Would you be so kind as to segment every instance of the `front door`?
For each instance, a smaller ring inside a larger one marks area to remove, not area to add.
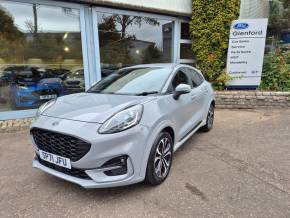
[[[177,130],[176,138],[178,142],[188,135],[194,128],[196,124],[195,117],[194,115],[199,111],[197,111],[198,107],[196,106],[197,94],[196,90],[192,89],[193,90],[189,93],[181,95],[178,100],[174,100],[173,98],[170,99],[171,103],[170,106],[173,111],[174,117],[172,117],[173,121],[176,125],[176,132]],[[192,83],[190,78],[189,75],[180,68],[176,72],[171,84],[172,88],[171,86],[172,91],[180,84],[186,84],[191,86],[192,88]]]

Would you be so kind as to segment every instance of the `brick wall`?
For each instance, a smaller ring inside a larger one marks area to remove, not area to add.
[[[216,104],[217,108],[290,108],[290,92],[271,92],[251,91],[220,91],[216,92]]]

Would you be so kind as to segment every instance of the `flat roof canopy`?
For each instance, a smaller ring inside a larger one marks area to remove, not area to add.
[[[71,2],[76,2],[83,3],[94,4],[102,6],[110,6],[117,7],[125,9],[140,10],[149,12],[153,12],[172,15],[185,16],[191,16],[192,10],[191,11],[192,5],[192,0],[68,0]]]

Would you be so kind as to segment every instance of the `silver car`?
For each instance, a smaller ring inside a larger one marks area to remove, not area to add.
[[[190,66],[178,64],[154,64],[152,65],[140,65],[119,70],[100,81],[90,88],[87,92],[64,96],[46,103],[39,108],[36,119],[30,130],[36,155],[33,161],[33,166],[47,173],[87,188],[96,188],[128,185],[146,180],[149,184],[157,185],[163,182],[168,176],[172,163],[172,159],[175,151],[198,130],[209,131],[213,125],[215,101],[212,87],[204,78],[200,71]]]

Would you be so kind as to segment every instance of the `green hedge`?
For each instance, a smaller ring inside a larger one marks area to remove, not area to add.
[[[260,88],[262,90],[283,91],[290,91],[290,51],[286,52],[276,51],[277,52],[272,52],[265,55],[263,69]]]
[[[192,16],[190,24],[190,32],[192,39],[192,49],[197,59],[197,64],[209,81],[213,83],[214,86],[219,87],[224,85],[229,78],[225,72],[227,52],[230,28],[232,21],[238,18],[240,7],[240,0],[193,0],[192,7]]]

